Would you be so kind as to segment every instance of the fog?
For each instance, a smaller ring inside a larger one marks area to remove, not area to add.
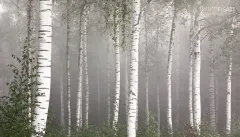
[[[87,35],[87,50],[89,83],[89,125],[99,125],[104,122],[107,122],[107,114],[108,110],[107,105],[108,97],[107,88],[108,82],[110,82],[111,106],[111,117],[113,113],[113,109],[115,88],[115,54],[111,32],[105,25],[104,19],[99,8],[96,8],[88,14]],[[167,129],[167,67],[169,43],[171,24],[171,16],[165,17],[155,15],[158,8],[161,13],[159,2],[149,5],[146,11],[147,19],[147,28],[149,56],[149,106],[150,112],[157,119],[157,88],[159,84],[160,96],[160,106],[161,126]],[[175,129],[178,113],[179,115],[179,129],[183,129],[185,124],[189,122],[188,94],[189,62],[189,48],[190,44],[189,33],[190,28],[188,20],[184,22],[185,15],[179,14],[176,23],[176,29],[173,50],[172,85],[172,106],[173,126]],[[53,34],[51,79],[50,114],[56,115],[56,123],[60,123],[61,119],[60,102],[60,81],[63,76],[65,120],[67,124],[67,50],[66,45],[67,41],[66,37],[67,33],[66,21],[64,17],[66,8],[63,1],[54,3],[53,14]],[[18,36],[17,8],[11,1],[5,0],[0,0],[0,7],[0,92],[2,97],[8,95],[8,87],[5,83],[10,81],[14,78],[11,69],[6,65],[18,63],[10,56],[13,54],[20,56],[20,50],[18,44]],[[227,35],[217,35],[213,41],[215,62],[215,91],[219,91],[219,96],[214,95],[220,102],[215,102],[219,109],[217,113],[218,117],[216,121],[219,130],[223,131],[226,123],[226,105],[227,83],[227,59],[223,54],[223,49]],[[72,14],[70,22],[71,33],[70,34],[70,78],[72,122],[72,126],[75,127],[77,102],[78,82],[78,68],[79,36],[77,16]],[[201,108],[202,122],[210,123],[209,62],[209,46],[211,43],[208,36],[204,38],[208,31],[217,31],[219,27],[204,30],[201,34],[201,86]],[[142,21],[141,26],[139,50],[139,68],[138,99],[139,103],[138,112],[138,120],[139,124],[144,122],[146,117],[146,104],[145,61],[145,48],[146,42],[144,38],[144,21]],[[238,85],[240,79],[239,58],[239,43],[236,43],[236,47],[233,56],[232,83],[232,119],[238,118],[240,114],[240,91],[240,85]],[[126,38],[126,46],[121,46],[121,69],[119,113],[119,123],[126,124],[125,93],[125,57],[131,55],[125,51],[130,51],[131,41],[131,34]],[[21,18],[21,36],[23,41],[27,35],[27,23],[26,11],[22,3],[21,8],[22,17]],[[83,83],[83,113],[85,108],[85,86]],[[110,57],[110,75],[109,80],[107,75],[108,69],[108,54]],[[214,6],[224,5],[224,2],[216,2]],[[158,24],[159,25],[160,33],[158,37],[156,36]],[[98,87],[100,92],[100,104],[98,104]],[[177,98],[177,82],[179,82],[179,92]],[[214,5],[208,4],[212,2],[206,1],[206,5],[210,7]],[[130,28],[127,28],[127,33],[131,33]],[[235,40],[240,36],[237,33]],[[177,60],[177,54],[179,54],[179,58]],[[120,35],[120,44],[122,39]],[[84,118],[86,114],[82,113]],[[179,77],[176,76],[178,71]],[[99,79],[99,88],[98,85],[98,77]],[[36,16],[37,20],[40,17]]]

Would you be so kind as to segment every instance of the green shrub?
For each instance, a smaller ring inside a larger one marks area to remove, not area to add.
[[[3,137],[26,137],[30,136],[33,132],[33,128],[31,124],[31,122],[33,119],[32,115],[29,115],[30,110],[33,110],[35,105],[32,94],[29,94],[29,92],[32,92],[33,87],[37,83],[31,80],[37,76],[37,75],[28,72],[34,72],[37,68],[37,66],[32,66],[31,70],[29,70],[29,64],[33,62],[35,58],[31,58],[29,55],[31,54],[28,49],[25,45],[24,48],[21,58],[18,58],[14,55],[11,56],[16,60],[17,60],[19,67],[16,66],[11,64],[9,67],[12,68],[13,76],[13,78],[10,83],[7,83],[7,84],[9,88],[8,96],[6,97],[2,97],[0,100],[0,136]],[[31,102],[29,102],[29,98],[31,98]]]

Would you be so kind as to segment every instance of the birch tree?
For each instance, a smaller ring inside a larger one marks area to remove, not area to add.
[[[228,137],[231,133],[231,110],[232,106],[231,101],[232,101],[231,99],[232,87],[231,83],[232,85],[232,67],[233,63],[232,60],[233,56],[232,58],[233,51],[232,50],[233,46],[234,42],[233,44],[234,33],[235,25],[236,21],[235,18],[233,18],[231,26],[230,35],[230,37],[228,41],[229,42],[227,46],[228,46],[228,50],[227,57],[228,61],[227,78],[227,87],[226,104],[226,134]]]
[[[197,33],[196,38],[196,40],[194,40],[193,57],[193,64],[194,68],[193,75],[193,82],[194,100],[194,122],[195,130],[196,128],[198,134],[200,134],[201,116],[201,104],[200,87],[200,78],[201,60],[201,54],[200,41],[200,37],[199,33]],[[200,24],[196,18],[194,25],[195,31],[196,32],[200,32]],[[197,9],[195,15],[195,16],[199,16],[200,12],[200,8],[201,0],[198,0],[197,3]]]
[[[61,126],[65,127],[64,112],[64,92],[63,94],[64,89],[62,88],[64,88],[62,74],[63,74],[62,71],[63,73],[62,69],[63,71],[62,67],[62,63],[61,62],[61,67],[60,82],[60,103],[61,107],[60,105],[61,109]]]
[[[113,122],[113,127],[116,131],[116,126],[118,122],[119,108],[120,91],[120,51],[119,38],[120,34],[119,21],[119,6],[118,8],[116,4],[116,6],[114,10],[114,36],[113,36],[115,52],[115,94],[114,105]]]
[[[82,94],[83,78],[83,44],[82,37],[83,39],[81,32],[82,34],[82,9],[81,12],[79,14],[79,41],[80,39],[79,43],[78,58],[78,87],[77,104],[77,111],[76,115],[77,121],[76,125],[77,127],[77,131],[80,128],[82,128],[82,111],[83,111],[82,107],[83,103],[82,98]]]
[[[66,24],[67,28],[67,39],[66,43],[67,61],[67,100],[68,116],[68,137],[72,136],[71,135],[71,91],[70,86],[71,88],[70,79],[70,43],[69,45],[70,39],[70,23],[69,25],[70,21],[69,17],[70,15],[70,0],[67,0],[66,2],[67,14],[66,18],[67,22],[66,21],[67,25]]]
[[[180,80],[179,75],[179,64],[180,60],[179,53],[180,55],[180,50],[179,46],[181,45],[177,44],[176,47],[176,53],[177,51],[176,56],[176,122],[175,122],[176,124],[176,128],[178,128],[179,124],[179,106],[180,102],[179,97],[179,78]]]
[[[100,93],[101,95],[100,88],[100,69],[98,66],[97,70],[98,68],[97,73],[97,110],[98,114],[97,112],[98,116],[98,124],[100,124]],[[98,60],[97,58],[98,62],[100,62],[98,59],[101,57],[99,55],[97,56]]]
[[[128,99],[129,97],[128,98],[129,86],[129,79],[128,75],[129,77],[128,72],[129,69],[128,64],[128,52],[126,49],[125,56],[125,105],[126,117],[126,121],[127,123],[128,111]]]
[[[218,82],[218,78],[216,78],[215,83],[216,81],[215,86],[215,105],[216,103],[215,111],[215,115],[216,119],[215,117],[216,123],[216,129],[218,129],[219,121],[218,123],[219,119],[219,89],[218,85],[219,87]]]
[[[110,92],[110,49],[108,48],[110,48],[108,44],[107,49],[107,76],[108,80],[107,87],[107,95],[108,97],[107,101],[108,99],[107,108],[108,111],[107,116],[108,126],[110,126],[110,118],[111,106],[110,101],[111,103]]]
[[[160,92],[159,87],[160,87],[158,83],[157,86],[157,129],[158,137],[160,137],[160,121],[161,123],[160,116]]]
[[[29,51],[28,55],[29,59],[28,64],[28,81],[29,85],[31,84],[32,80],[31,76],[32,74],[32,61],[30,60],[31,58],[32,53],[32,49],[34,42],[34,25],[33,21],[34,23],[33,12],[33,2],[32,0],[28,0],[27,11],[27,21],[28,19],[27,24],[27,43],[28,53]],[[30,105],[32,102],[32,89],[33,88],[29,87],[28,92],[29,97],[28,98],[28,102]],[[29,118],[31,118],[32,113],[30,112],[32,111],[31,104],[29,108],[28,111]]]
[[[37,72],[39,76],[37,79],[38,83],[39,83],[37,87],[37,93],[42,96],[37,96],[36,99],[37,105],[35,108],[35,112],[36,114],[34,118],[33,124],[37,133],[41,133],[40,137],[43,137],[45,133],[49,104],[50,97],[51,79],[51,58],[52,38],[52,0],[40,0],[40,8],[39,12],[40,16],[39,29],[39,42],[38,55],[39,53],[38,60],[39,66]],[[32,136],[35,137],[34,133]]]
[[[171,27],[170,42],[168,54],[168,58],[167,71],[167,88],[168,100],[167,115],[168,131],[171,136],[172,134],[172,99],[171,94],[172,94],[171,90],[172,86],[171,82],[172,74],[172,57],[173,47],[174,43],[173,43],[175,31],[175,26],[176,26],[175,22],[176,16],[176,7],[175,7],[176,5],[175,0],[173,0],[172,3],[173,7],[172,8],[172,13],[173,15]]]
[[[139,19],[140,15],[140,0],[133,0],[132,6],[132,43],[131,48],[130,67],[130,81],[129,100],[128,115],[127,134],[128,137],[136,137],[136,122],[137,114],[138,94],[138,63],[139,59],[138,54],[139,45],[140,27],[140,23]]]
[[[17,0],[17,5],[18,19],[18,27],[17,25],[18,29],[18,41],[20,52],[22,49],[22,38],[21,25],[21,17],[20,4],[20,0]]]
[[[189,45],[190,45],[189,48],[189,72],[188,77],[189,75],[188,82],[188,102],[189,106],[188,104],[189,110],[189,122],[191,127],[195,126],[193,124],[193,103],[192,105],[193,101],[192,99],[193,97],[192,87],[193,77],[192,79],[193,75],[192,77],[193,73],[193,44],[192,40],[193,32],[193,16],[191,12],[190,14],[190,33],[189,40],[190,38]]]
[[[87,16],[89,11],[89,7],[88,7],[84,10],[83,17],[83,32],[82,30],[83,36],[81,37],[83,37],[82,41],[83,45],[83,59],[84,65],[85,79],[85,83],[84,83],[86,91],[85,98],[85,127],[88,128],[88,124],[89,108],[89,85],[88,70],[88,66],[87,49],[87,20],[88,22]]]
[[[148,67],[148,41],[147,37],[148,39],[147,34],[147,15],[145,10],[144,21],[144,26],[145,24],[144,28],[145,32],[144,31],[145,43],[145,96],[146,110],[145,109],[146,113],[146,122],[148,127],[149,125],[149,103],[148,90],[149,86],[148,88],[149,85],[148,76],[149,67],[148,69],[149,65]]]
[[[228,59],[228,66],[227,81],[227,89],[226,104],[226,134],[229,136],[231,133],[231,90],[232,74],[232,56],[230,52]]]
[[[214,53],[212,40],[210,41],[209,52],[209,68],[210,72],[209,77],[209,86],[210,102],[210,124],[213,131],[217,130],[216,129],[215,111],[215,96],[214,92],[215,94],[214,89],[215,89],[214,80],[215,79],[214,76]]]

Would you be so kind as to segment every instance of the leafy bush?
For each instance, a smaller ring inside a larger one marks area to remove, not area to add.
[[[140,124],[140,126],[138,130],[138,135],[136,136],[141,137],[158,137],[157,128],[157,123],[154,116],[150,113],[149,120],[149,124],[148,124],[145,122]]]
[[[29,136],[33,133],[33,129],[34,129],[31,124],[31,122],[33,119],[32,115],[28,115],[33,113],[30,111],[32,111],[35,105],[35,101],[31,101],[34,99],[31,93],[32,91],[32,87],[37,83],[31,80],[37,76],[32,73],[36,70],[37,66],[32,66],[32,67],[29,71],[29,64],[33,62],[34,60],[35,59],[30,57],[30,53],[27,46],[24,46],[24,48],[21,59],[19,58],[14,55],[11,56],[18,62],[19,68],[17,66],[13,65],[9,65],[12,69],[13,74],[13,78],[11,82],[6,84],[10,87],[9,88],[8,96],[4,97],[1,97],[0,102],[0,136],[7,137],[25,137]]]

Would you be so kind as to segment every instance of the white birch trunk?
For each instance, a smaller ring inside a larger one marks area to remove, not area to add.
[[[169,51],[168,56],[167,73],[167,87],[168,99],[167,116],[168,131],[171,136],[172,134],[172,98],[171,96],[172,92],[171,90],[172,86],[171,82],[172,74],[172,59],[173,47],[174,43],[173,43],[175,31],[175,21],[176,15],[175,2],[174,0],[172,1],[173,5],[173,9],[172,12],[173,16],[171,29],[170,40]]]
[[[214,58],[213,43],[210,44],[209,57],[209,61],[210,59],[209,66],[210,73],[209,76],[209,85],[210,101],[210,124],[213,131],[216,131],[216,122],[215,117],[216,119],[215,114],[215,102],[214,81],[215,77],[214,79]]]
[[[83,43],[82,38],[83,38],[81,33],[82,29],[82,16],[80,12],[79,25],[79,36],[80,40],[79,43],[78,64],[78,86],[77,103],[77,108],[76,115],[77,121],[76,126],[78,131],[80,127],[81,129],[82,127],[82,109],[83,111],[82,107],[83,103],[82,98],[83,76]]]
[[[228,137],[231,133],[231,126],[232,122],[231,124],[232,119],[231,115],[232,115],[231,109],[232,109],[231,99],[232,85],[231,87],[232,79],[232,55],[233,53],[232,48],[233,44],[231,40],[229,43],[230,43],[228,51],[228,65],[227,82],[227,87],[226,104],[226,134]],[[231,26],[232,28],[230,35],[230,37],[234,37],[234,33],[233,30],[235,29],[235,25],[236,21],[234,17],[233,20],[233,22]]]
[[[193,76],[193,44],[192,40],[193,32],[193,16],[191,13],[190,28],[190,35],[189,37],[190,41],[189,46],[190,44],[189,51],[189,72],[188,76],[189,74],[188,83],[188,101],[189,107],[188,105],[189,109],[189,122],[191,127],[195,126],[194,125],[193,120],[193,98],[192,100],[193,96],[193,91],[191,90],[193,90],[192,86],[193,78],[192,74]]]
[[[114,27],[114,36],[113,40],[114,38],[115,55],[115,99],[114,104],[113,121],[113,128],[115,131],[117,127],[116,127],[118,122],[119,110],[120,91],[120,53],[119,36],[120,36],[118,20],[118,9],[114,9],[116,10],[115,13],[116,18],[115,16]]]
[[[161,123],[160,116],[160,95],[159,84],[157,84],[157,126],[158,130],[157,128],[158,137],[160,137],[160,121]]]
[[[65,127],[64,112],[64,96],[63,89],[64,91],[63,87],[64,88],[63,82],[62,73],[59,75],[61,75],[60,78],[60,97],[61,111],[61,126]],[[62,70],[62,62],[61,64],[61,72],[64,72]]]
[[[231,134],[231,90],[232,74],[232,56],[230,52],[228,59],[228,67],[227,82],[227,92],[226,107],[226,134],[229,135]]]
[[[89,114],[89,85],[88,70],[87,52],[87,16],[89,8],[88,10],[87,8],[85,12],[84,10],[83,26],[83,41],[82,39],[83,47],[83,57],[84,55],[83,60],[84,64],[85,80],[85,86],[86,90],[85,99],[86,100],[85,107],[85,127],[88,128],[88,122],[89,118],[88,120]]]
[[[41,95],[36,97],[37,105],[35,108],[35,112],[36,114],[34,118],[33,124],[35,128],[36,132],[41,133],[40,137],[43,137],[45,133],[49,104],[50,97],[51,77],[51,66],[52,36],[52,0],[40,0],[40,12],[39,10],[40,17],[39,42],[38,55],[39,53],[38,60],[39,66],[37,72],[39,76],[37,79],[38,83],[39,83],[37,87],[38,88],[37,93]],[[37,135],[31,135],[34,137]]]
[[[136,128],[137,114],[138,96],[138,71],[139,51],[138,53],[139,45],[140,27],[140,23],[139,19],[140,15],[140,0],[133,0],[132,6],[132,39],[130,64],[130,82],[129,101],[128,116],[127,135],[129,137],[136,137]]]
[[[200,87],[200,78],[201,60],[201,56],[200,39],[200,35],[198,35],[196,39],[196,40],[194,48],[194,59],[193,63],[194,67],[193,76],[193,82],[194,100],[194,124],[196,131],[197,129],[198,134],[200,134],[201,116],[201,104]],[[200,30],[200,25],[197,23],[196,22],[197,32]]]
[[[70,14],[69,10],[70,12],[70,0],[67,0],[67,6],[66,4],[67,8],[67,42],[66,44],[67,48],[66,46],[67,52],[67,97],[68,113],[68,137],[71,137],[71,91],[70,86],[71,88],[70,84],[71,86],[70,81],[70,43],[69,45],[70,39],[70,20],[69,18]]]

